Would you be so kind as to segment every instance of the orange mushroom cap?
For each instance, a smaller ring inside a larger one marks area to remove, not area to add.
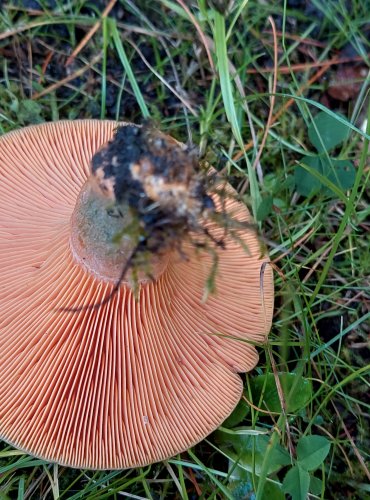
[[[83,120],[36,125],[0,137],[0,437],[18,448],[46,460],[73,467],[97,469],[119,469],[144,465],[165,459],[194,445],[219,426],[239,401],[243,385],[238,373],[251,370],[259,359],[254,344],[264,342],[270,328],[273,304],[272,272],[254,231],[246,231],[242,238],[249,252],[230,236],[225,237],[226,250],[215,247],[219,260],[215,283],[216,293],[203,302],[204,289],[213,258],[210,253],[197,251],[184,242],[187,259],[171,254],[164,270],[156,280],[142,285],[137,299],[128,284],[123,284],[109,302],[100,307],[72,312],[66,309],[103,301],[115,284],[88,271],[73,256],[70,243],[70,223],[79,193],[90,173],[90,161],[95,152],[112,137],[116,123],[108,121]],[[241,220],[250,221],[250,216],[244,205],[230,198],[226,200],[226,210]]]

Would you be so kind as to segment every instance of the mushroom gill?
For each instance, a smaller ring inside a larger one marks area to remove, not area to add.
[[[108,277],[104,274],[111,264],[95,272],[85,263],[78,243],[71,238],[71,220],[84,185],[88,192],[92,156],[113,137],[116,122],[83,120],[43,124],[8,133],[0,138],[0,358],[0,438],[35,456],[72,467],[96,469],[119,469],[144,465],[165,459],[194,445],[220,425],[239,401],[243,383],[237,373],[251,370],[259,359],[254,344],[265,342],[270,327],[273,303],[272,274],[254,231],[245,231],[242,238],[249,252],[230,236],[225,237],[226,249],[214,248],[218,255],[218,269],[215,281],[216,292],[203,302],[204,287],[212,265],[212,254],[195,250],[190,243],[183,243],[187,259],[181,259],[176,252],[167,253],[154,282],[144,280],[136,297],[128,283],[123,283],[107,303],[102,303],[111,294],[117,272]],[[241,220],[250,221],[250,216],[244,205],[230,198],[226,200],[226,210]],[[89,304],[98,304],[102,307],[86,308]]]

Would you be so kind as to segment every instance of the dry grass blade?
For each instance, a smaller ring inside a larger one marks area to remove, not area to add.
[[[183,0],[176,0],[181,6],[187,14],[197,31],[205,49],[210,66],[211,69],[213,73],[215,73],[215,69],[208,42],[210,42],[209,41],[208,37],[206,37],[201,28],[195,17],[190,10]]]
[[[102,19],[108,16],[109,13],[116,4],[117,0],[110,0],[110,1],[104,10],[101,15],[101,19],[93,26],[83,38],[66,61],[65,66],[70,65],[75,58],[83,48],[84,48],[100,27],[102,22]]]
[[[300,96],[306,90],[314,83],[321,78],[321,76],[325,74],[328,70],[332,63],[327,63],[319,70],[306,82],[299,88],[297,92],[297,96]],[[277,112],[273,117],[270,126],[272,126],[282,115],[289,107],[295,103],[295,98],[291,98],[284,103],[284,104]],[[250,141],[244,145],[244,150],[240,151],[234,155],[233,160],[237,161],[243,156],[246,151],[250,150],[253,146],[253,141]]]
[[[269,15],[269,21],[272,27],[274,43],[274,64],[273,79],[272,90],[270,98],[270,107],[267,121],[260,146],[256,157],[253,164],[253,169],[256,169],[259,164],[262,153],[265,146],[268,135],[273,122],[273,112],[275,104],[275,97],[277,84],[278,62],[278,49],[275,23],[272,17]],[[259,182],[262,183],[263,181],[262,168],[258,168],[257,173],[259,178]],[[244,186],[240,189],[240,194],[243,195],[246,190],[247,186],[247,182],[244,182]]]
[[[60,81],[55,83],[51,85],[45,89],[39,92],[34,94],[32,98],[35,100],[40,98],[56,90],[64,85],[69,82],[82,75],[101,59],[101,53],[92,59],[90,63],[81,68],[77,70]]]
[[[362,61],[364,59],[360,56],[356,56],[352,57],[335,57],[329,60],[320,61],[309,63],[293,64],[289,66],[283,66],[279,67],[279,74],[289,74],[291,71],[296,72],[301,71],[305,71],[308,69],[320,67],[325,66],[325,67],[340,64],[353,63]],[[276,70],[273,68],[263,68],[259,69],[248,69],[247,72],[249,74],[260,74],[269,73]]]
[[[142,52],[136,44],[131,40],[127,41],[132,45],[148,68],[182,103],[193,115],[193,116],[197,117],[198,115],[197,111],[191,105],[182,95],[173,88],[147,60]]]

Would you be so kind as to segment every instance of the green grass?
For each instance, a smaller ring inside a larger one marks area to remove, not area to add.
[[[198,26],[178,2],[167,0],[152,2],[116,1],[126,14],[117,20],[114,10],[65,72],[63,63],[81,38],[94,25],[102,8],[89,9],[89,1],[73,0],[48,9],[31,12],[6,3],[0,14],[0,133],[33,123],[69,118],[106,118],[139,121],[148,116],[160,122],[162,129],[181,140],[192,140],[216,167],[224,170],[258,219],[261,233],[274,262],[276,295],[274,323],[268,344],[260,348],[261,362],[254,371],[244,376],[246,398],[254,403],[237,414],[226,432],[220,431],[186,453],[148,468],[109,472],[78,471],[48,464],[4,445],[0,449],[0,498],[117,498],[122,495],[137,498],[285,498],[280,488],[289,469],[304,463],[296,451],[301,437],[323,435],[331,445],[328,454],[310,475],[321,481],[312,498],[365,498],[370,495],[368,471],[370,447],[369,360],[369,278],[370,274],[369,201],[369,152],[370,118],[368,65],[370,49],[366,2],[352,1],[350,10],[344,1],[311,2],[317,9],[315,16],[289,6],[287,2],[235,1],[226,15],[210,7],[212,1],[186,2]],[[308,196],[297,195],[293,176],[301,157],[317,154],[308,137],[308,130],[320,110],[348,126],[348,138],[329,155],[354,162],[357,173],[352,187],[345,192],[316,172],[311,172],[324,188]],[[328,80],[335,77],[336,66],[328,67],[321,78],[308,83],[320,67],[304,67],[296,72],[294,64],[320,63],[344,54],[365,71],[350,102],[335,101],[327,95]],[[270,399],[256,391],[256,376],[288,372],[296,374],[296,384],[306,380],[311,388],[299,409],[294,404],[298,397],[293,385],[284,392],[286,411],[265,412]],[[273,89],[273,72],[262,71],[273,66],[274,51],[269,14],[278,27],[278,66],[288,70],[278,74],[273,114],[281,112],[269,128],[261,155],[259,149],[266,130]],[[78,76],[59,86],[58,81],[76,71]],[[234,443],[238,427],[244,427],[244,436]],[[289,465],[281,458],[272,472],[278,454],[289,457]],[[214,73],[202,41],[208,43]],[[360,129],[367,117],[367,131]],[[308,37],[317,43],[304,43]]]

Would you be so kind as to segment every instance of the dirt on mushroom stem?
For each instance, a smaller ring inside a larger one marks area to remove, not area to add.
[[[236,240],[242,241],[238,233],[252,226],[235,220],[226,213],[223,206],[223,198],[228,195],[218,179],[201,166],[196,149],[180,143],[160,131],[148,120],[140,127],[132,125],[118,127],[113,138],[93,156],[91,164],[94,188],[106,201],[106,210],[110,220],[116,222],[122,219],[122,227],[112,236],[112,242],[118,249],[123,240],[130,241],[131,250],[122,266],[121,271],[110,294],[101,303],[85,306],[86,309],[96,308],[110,301],[117,292],[129,271],[131,272],[131,286],[136,293],[139,289],[140,275],[145,275],[146,280],[153,280],[157,277],[152,274],[153,257],[158,259],[175,250],[181,258],[188,259],[183,247],[185,241],[190,242],[192,247],[204,251],[210,252],[213,257],[213,265],[205,286],[205,297],[214,291],[214,282],[217,270],[217,255],[215,248],[225,248],[224,237],[231,233]],[[207,223],[213,221],[223,230],[223,236],[215,235],[207,229]],[[221,212],[216,209],[214,194],[221,200]]]

